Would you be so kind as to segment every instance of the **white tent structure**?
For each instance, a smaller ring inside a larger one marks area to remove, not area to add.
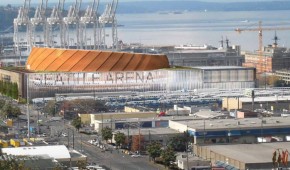
[[[29,146],[25,147],[9,148],[2,148],[2,152],[8,154],[8,155],[23,156],[47,156],[53,159],[60,161],[66,161],[71,159],[71,157],[69,151],[65,145],[50,145],[48,146]]]

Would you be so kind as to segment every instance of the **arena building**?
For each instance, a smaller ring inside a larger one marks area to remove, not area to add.
[[[156,91],[167,92],[181,90],[190,90],[208,88],[217,88],[221,89],[236,88],[253,88],[255,85],[255,68],[249,68],[229,66],[219,67],[198,67],[194,68],[188,67],[178,67],[170,66],[166,55],[145,54],[88,50],[65,49],[43,48],[33,48],[28,58],[26,65],[26,69],[20,70],[2,68],[0,71],[1,80],[6,81],[16,82],[19,87],[20,96],[25,98],[28,96],[29,99],[41,97],[55,97],[55,94],[70,93],[85,93],[118,92],[122,91],[127,92],[137,92]]]

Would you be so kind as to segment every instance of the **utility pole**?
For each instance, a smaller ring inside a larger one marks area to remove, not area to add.
[[[40,133],[40,131],[39,122],[40,124],[39,119],[39,109],[37,107],[37,126],[38,130],[37,128],[38,132],[38,136]]]
[[[138,151],[139,149],[138,153],[140,156],[140,152],[141,138],[140,129],[140,125],[141,125],[139,121],[139,127],[138,125],[139,131],[139,146]]]
[[[129,150],[130,142],[129,129],[129,126],[130,128],[129,124],[127,124],[128,128],[128,133],[127,137],[128,143],[128,148]]]
[[[254,111],[254,102],[255,94],[254,90],[251,91],[252,105],[252,111]]]
[[[27,126],[28,128],[27,137],[30,138],[30,120],[29,105],[29,89],[28,91],[29,87],[28,89],[29,84],[28,82],[26,86],[27,86],[26,92],[27,94],[26,93],[27,97]],[[27,79],[28,81],[29,79],[29,75]]]
[[[188,122],[187,120],[186,131],[186,146],[187,160],[187,170],[189,170],[189,163],[188,165],[189,160],[188,155],[189,157],[188,152],[188,139],[189,135],[188,130]]]
[[[151,134],[149,129],[149,142],[151,145]]]
[[[69,146],[67,146],[69,150],[70,141],[69,140],[69,129],[68,131],[68,137],[67,135],[68,139],[68,142],[67,140],[68,144],[67,145]]]
[[[80,134],[81,136],[81,153],[83,151],[82,146],[82,133]]]
[[[203,135],[203,142],[205,145],[205,119],[202,121],[204,121],[203,124],[204,124]]]

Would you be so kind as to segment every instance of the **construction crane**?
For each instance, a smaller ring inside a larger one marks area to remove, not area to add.
[[[237,31],[239,33],[247,31],[251,31],[258,32],[259,44],[259,51],[258,49],[259,55],[259,63],[263,63],[264,67],[265,68],[261,67],[258,72],[259,73],[263,73],[267,72],[266,65],[267,60],[263,57],[263,31],[268,31],[285,30],[290,30],[290,27],[280,27],[268,28],[270,27],[263,28],[262,25],[262,21],[259,21],[259,23],[258,28],[248,28],[244,29],[238,28],[234,30]]]
[[[88,46],[87,41],[90,40],[91,42],[91,38],[88,38],[87,40],[87,28],[89,25],[93,25],[93,48],[96,49],[96,44],[99,44],[100,35],[99,31],[96,30],[99,29],[99,25],[97,19],[97,13],[99,5],[99,0],[93,0],[92,4],[88,6],[83,17],[80,18],[80,42],[81,47],[82,49],[84,44],[86,49],[88,48]],[[92,44],[90,42],[90,49]]]
[[[21,55],[21,48],[24,46],[26,46],[27,50],[29,50],[27,44],[29,44],[29,36],[30,38],[29,31],[30,23],[28,14],[29,12],[30,4],[30,0],[24,0],[24,4],[23,6],[19,8],[18,13],[17,19],[16,17],[13,22],[14,26],[14,38],[13,36],[14,45],[16,49],[16,51],[20,53]],[[24,40],[24,37],[22,38],[20,38],[19,28],[25,28],[26,33],[26,37]],[[26,39],[27,42],[26,43],[23,41]]]
[[[118,4],[118,0],[113,0],[111,3],[107,4],[104,13],[99,17],[100,31],[100,43],[103,48],[106,44],[105,38],[106,38],[105,28],[106,24],[110,24],[112,27],[112,49],[116,49],[118,48],[118,44],[117,27],[117,21],[116,16],[115,16]]]
[[[29,46],[32,47],[36,45],[36,37],[38,36],[39,36],[39,38],[38,43],[42,43],[41,40],[41,35],[39,35],[36,36],[36,28],[40,26],[43,32],[42,38],[43,37],[44,39],[43,44],[46,44],[47,40],[46,29],[47,26],[46,21],[45,11],[46,13],[47,4],[48,0],[45,0],[45,7],[44,4],[44,0],[40,0],[41,2],[39,6],[38,5],[35,11],[34,17],[30,19],[31,24],[30,33],[30,42]]]
[[[65,34],[66,32],[65,38],[65,42],[70,42],[71,39],[71,46],[73,46],[73,42],[74,38],[70,38],[70,35],[69,30],[70,26],[75,26],[76,36],[76,40],[77,40],[76,44],[78,49],[80,44],[80,40],[79,19],[79,13],[81,5],[82,0],[76,0],[74,5],[71,5],[68,11],[67,17],[64,17],[63,20],[65,28]],[[66,47],[68,48],[70,47],[69,43],[66,43]]]
[[[58,35],[54,35],[54,29],[59,28],[60,31],[59,32],[60,46],[63,47],[64,47],[64,41],[65,41],[64,37],[64,33],[62,16],[62,12],[64,8],[64,4],[65,0],[59,0],[58,5],[53,7],[51,14],[52,15],[48,18],[47,19],[47,45],[50,47],[55,47],[55,42],[54,37]]]

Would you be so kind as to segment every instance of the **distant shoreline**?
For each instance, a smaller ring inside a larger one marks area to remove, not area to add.
[[[151,1],[147,1],[127,2],[120,2],[117,9],[117,13],[121,14],[140,13],[148,13],[166,11],[216,11],[214,12],[220,11],[224,11],[222,12],[229,11],[267,11],[290,10],[290,1],[262,1],[256,2],[258,1],[246,2],[203,2],[196,0],[166,0],[168,1],[162,0],[155,0]],[[104,9],[106,3],[101,1],[98,13],[102,13]],[[83,1],[81,10],[85,10],[86,7],[92,3]],[[73,3],[73,1],[65,3],[65,9],[67,10],[69,6]],[[18,7],[23,5],[23,3],[11,4],[13,8],[14,7]],[[56,2],[54,3],[48,3],[48,7],[50,8],[57,4]],[[0,2],[0,6],[5,7],[9,4],[6,1],[5,4]],[[30,7],[36,7],[39,3],[32,3]]]

